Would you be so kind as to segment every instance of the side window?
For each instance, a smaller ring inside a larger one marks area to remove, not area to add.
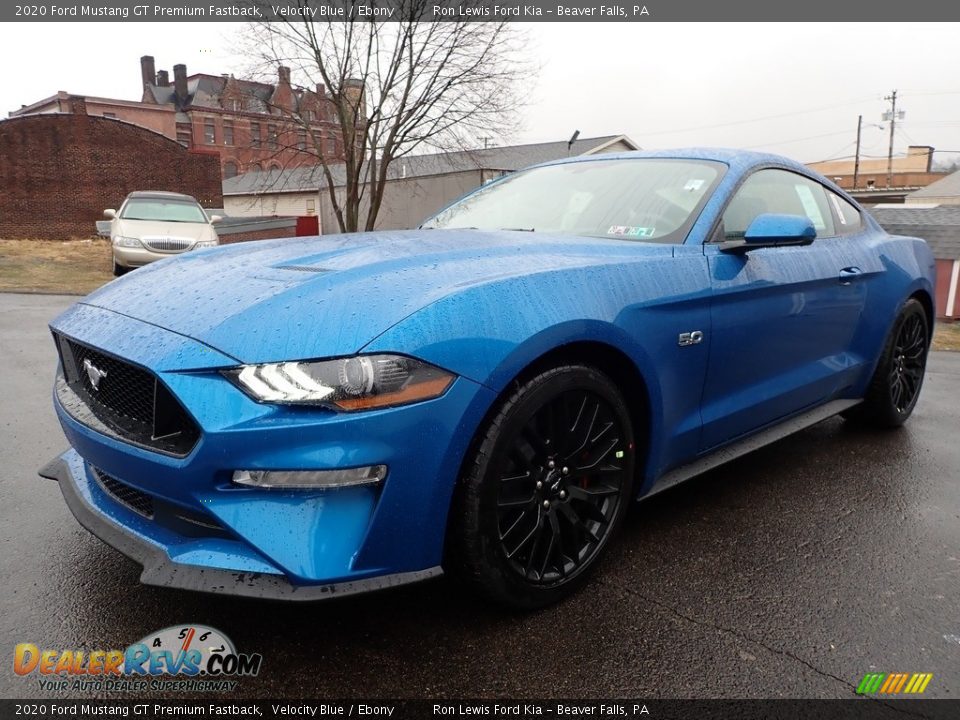
[[[818,238],[834,235],[833,217],[826,196],[826,190],[819,184],[799,174],[777,169],[764,169],[756,172],[747,179],[732,198],[723,215],[724,230],[727,239],[741,239],[751,222],[760,214],[769,213],[799,215],[808,217],[816,229]]]
[[[846,200],[832,192],[827,191],[831,201],[833,203],[839,223],[837,230],[837,234],[847,234],[856,232],[860,230],[862,226],[862,219],[859,210],[852,204]]]

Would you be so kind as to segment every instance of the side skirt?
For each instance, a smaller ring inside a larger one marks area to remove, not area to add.
[[[720,448],[689,463],[669,471],[660,477],[649,492],[638,499],[643,500],[678,484],[692,477],[706,472],[838,414],[847,409],[860,404],[862,400],[834,400],[792,417],[782,422]]]

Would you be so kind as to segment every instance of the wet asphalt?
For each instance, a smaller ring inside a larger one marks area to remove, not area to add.
[[[67,447],[51,408],[50,391],[56,356],[45,324],[74,299],[54,296],[0,294],[0,465],[2,473],[0,580],[0,693],[5,698],[54,697],[12,671],[12,650],[18,641],[64,649],[122,648],[158,628],[198,622],[225,631],[241,652],[260,652],[264,659],[260,676],[243,680],[231,697],[316,698],[598,698],[602,697],[847,698],[866,672],[933,672],[927,697],[960,697],[960,353],[933,353],[920,403],[905,429],[884,433],[860,430],[834,418],[638,505],[587,588],[564,603],[534,614],[515,615],[488,607],[443,578],[412,587],[356,598],[296,605],[202,595],[139,585],[139,568],[83,530],[68,512],[55,482],[38,478],[36,469]]]

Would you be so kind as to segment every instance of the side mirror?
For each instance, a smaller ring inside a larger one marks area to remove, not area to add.
[[[210,217],[210,223],[212,224],[216,224],[220,222],[223,218],[222,216],[218,215],[213,215],[211,216]]]
[[[103,213],[106,218],[111,219],[115,219],[116,217],[116,210],[114,209],[105,209]]]
[[[811,220],[804,216],[784,214],[765,213],[757,216],[746,230],[743,240],[735,240],[722,243],[720,249],[725,252],[746,252],[750,250],[765,247],[800,246],[812,244],[816,236],[816,230]]]

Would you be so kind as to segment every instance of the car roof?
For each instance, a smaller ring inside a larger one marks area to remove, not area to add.
[[[557,164],[569,162],[581,162],[604,159],[656,158],[672,159],[703,160],[721,162],[735,169],[742,169],[759,165],[768,164],[791,168],[809,174],[810,170],[800,163],[784,156],[773,154],[733,148],[689,147],[685,148],[654,150],[632,151],[604,154],[581,155],[544,164]]]
[[[166,191],[135,191],[128,194],[127,198],[173,200],[187,202],[197,203],[196,199],[189,195]]]

